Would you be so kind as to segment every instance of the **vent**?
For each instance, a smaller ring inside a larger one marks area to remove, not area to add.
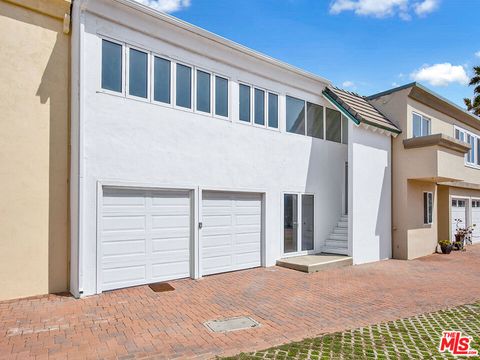
[[[243,330],[248,329],[259,327],[260,325],[258,322],[251,318],[246,316],[241,316],[243,317],[238,317],[207,321],[204,324],[207,328],[213,332],[222,333],[233,331]]]

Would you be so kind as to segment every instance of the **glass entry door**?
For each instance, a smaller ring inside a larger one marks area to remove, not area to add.
[[[297,252],[298,246],[297,241],[298,243],[298,195],[294,194],[285,194],[284,197],[284,253],[288,253]]]
[[[284,253],[296,253],[314,250],[314,195],[304,194],[284,194]],[[298,222],[299,218],[301,218],[301,222]]]
[[[302,197],[302,251],[314,250],[314,195],[307,195],[303,194]]]

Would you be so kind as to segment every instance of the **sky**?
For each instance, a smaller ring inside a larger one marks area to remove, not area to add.
[[[463,98],[473,96],[473,87],[467,86],[474,65],[480,65],[480,0],[240,0],[136,0],[246,46],[330,80],[337,86],[364,95],[369,95],[411,82],[417,81],[464,108]]]

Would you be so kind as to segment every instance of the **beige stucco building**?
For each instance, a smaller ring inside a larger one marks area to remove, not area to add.
[[[0,224],[0,300],[64,291],[68,290],[68,184],[69,162],[68,147],[69,115],[69,60],[70,43],[69,26],[70,0],[0,0],[0,85],[0,118],[2,129],[0,133]]]
[[[393,237],[393,257],[401,259],[411,259],[435,252],[438,240],[453,239],[457,225],[456,219],[461,219],[460,227],[467,225],[478,224],[473,234],[473,241],[480,241],[480,119],[464,110],[419,84],[412,83],[407,85],[374,95],[368,98],[371,103],[401,129],[402,133],[392,140],[392,178],[393,210],[392,215]]]

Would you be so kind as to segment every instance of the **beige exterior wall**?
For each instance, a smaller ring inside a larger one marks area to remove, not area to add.
[[[70,12],[70,2],[66,0],[0,0],[0,88],[0,119],[2,129],[0,133],[0,242],[0,300],[64,291],[68,290],[68,178],[69,168],[68,147],[69,113],[69,62],[70,36],[64,33],[64,16]]]
[[[403,140],[412,138],[413,128],[412,118],[414,111],[431,119],[431,134],[441,133],[454,138],[454,126],[456,125],[470,131],[480,134],[480,122],[478,129],[474,129],[454,118],[409,97],[411,87],[378,98],[372,101],[374,105],[401,128],[403,132],[397,138],[393,139],[392,150],[392,184],[393,210],[392,215],[393,237],[393,257],[400,259],[410,259],[434,253],[439,239],[450,239],[451,223],[450,214],[451,196],[460,191],[469,196],[475,196],[479,191],[468,189],[460,189],[460,182],[455,186],[441,185],[446,181],[459,180],[480,186],[480,170],[471,168],[465,165],[463,154],[440,146],[432,146],[420,148],[404,149]],[[430,191],[434,193],[434,203],[433,222],[430,226],[423,224],[423,191]]]

